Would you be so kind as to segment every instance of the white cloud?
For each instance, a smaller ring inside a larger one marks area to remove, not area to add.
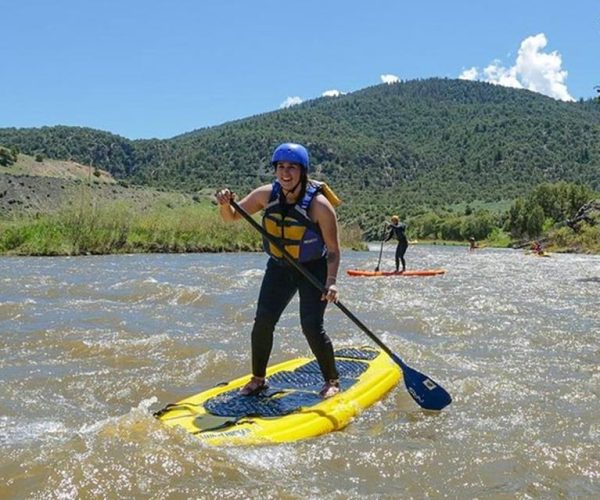
[[[289,97],[279,105],[280,109],[283,108],[288,108],[299,104],[303,102],[302,98],[301,98],[297,96],[292,96],[294,97]]]
[[[540,51],[547,45],[547,40],[544,34],[543,33],[528,38],[522,42],[517,59],[516,65],[521,76],[521,80],[526,88],[563,100],[571,101],[575,99],[570,95],[564,82],[569,72],[561,69],[562,63],[561,55],[555,51],[548,54]]]
[[[476,80],[478,75],[478,71],[476,67],[472,67],[465,70],[460,74],[458,78],[460,79],[469,80]]]
[[[520,81],[517,67],[515,66],[509,68],[505,68],[501,65],[500,61],[496,60],[485,68],[483,71],[484,79],[489,82],[504,86],[516,88],[525,88]]]
[[[469,80],[481,80],[500,85],[517,88],[525,88],[560,100],[569,101],[575,100],[569,93],[565,83],[568,73],[562,69],[562,56],[556,51],[548,53],[542,51],[547,46],[547,40],[545,34],[542,33],[528,37],[521,42],[517,57],[514,65],[508,68],[503,66],[500,61],[495,60],[480,72],[475,66],[460,73],[459,78]]]
[[[380,77],[382,82],[387,84],[391,84],[396,83],[400,80],[398,76],[391,74],[381,74]]]
[[[333,90],[328,90],[322,93],[322,97],[339,97],[340,95],[344,95],[345,93],[335,89],[331,89]]]

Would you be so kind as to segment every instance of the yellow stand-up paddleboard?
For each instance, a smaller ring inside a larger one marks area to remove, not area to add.
[[[180,427],[210,445],[245,445],[289,442],[312,437],[344,428],[356,414],[379,400],[398,383],[402,376],[400,367],[384,352],[368,347],[338,349],[335,353],[342,391],[334,397],[324,400],[318,396],[324,381],[319,368],[313,357],[296,359],[273,366],[267,370],[269,388],[258,395],[242,396],[238,391],[249,381],[249,376],[236,379],[167,406],[154,415],[169,427]]]

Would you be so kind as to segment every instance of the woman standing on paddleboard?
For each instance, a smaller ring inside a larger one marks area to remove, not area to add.
[[[388,228],[389,232],[384,241],[388,241],[395,236],[398,242],[395,255],[395,271],[399,272],[400,260],[402,264],[402,272],[406,271],[406,265],[404,256],[408,246],[408,241],[405,234],[406,228],[406,224],[401,222],[397,215],[393,215],[391,218],[391,223]]]
[[[325,184],[307,178],[310,165],[308,150],[300,144],[286,143],[275,148],[271,161],[276,177],[274,182],[255,189],[237,204],[250,215],[263,210],[262,224],[267,233],[278,240],[291,255],[322,283],[327,292],[323,294],[283,258],[283,254],[265,238],[264,249],[270,255],[260,290],[255,320],[251,335],[253,377],[241,390],[241,395],[254,395],[267,388],[266,370],[273,345],[274,328],[285,308],[297,291],[300,299],[300,315],[302,330],[319,365],[325,382],[319,395],[324,398],[332,397],[340,391],[338,373],[335,363],[333,346],[323,327],[324,312],[328,302],[336,301],[338,297],[336,282],[340,259],[340,251],[337,221],[334,204],[339,204],[339,200]],[[227,188],[216,193],[221,216],[226,221],[240,220],[241,216],[229,203],[236,196]]]

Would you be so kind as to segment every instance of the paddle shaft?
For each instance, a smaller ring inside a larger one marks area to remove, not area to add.
[[[385,234],[384,232],[381,243],[379,255],[377,266],[376,265],[375,271],[379,271],[379,267],[381,262],[382,254],[385,238]]]
[[[324,294],[328,291],[323,284],[298,262],[289,253],[277,239],[272,236],[260,225],[243,209],[233,199],[229,202],[239,214],[245,219],[267,239],[272,244],[282,253],[286,260],[314,286]],[[344,305],[340,300],[334,302],[336,306],[379,346],[391,357],[396,361],[398,357],[349,310]]]

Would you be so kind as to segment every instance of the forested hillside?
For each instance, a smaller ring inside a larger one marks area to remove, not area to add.
[[[512,200],[543,182],[570,181],[600,190],[600,105],[594,101],[566,103],[524,90],[511,89],[480,82],[440,79],[430,79],[377,86],[335,98],[320,98],[294,107],[192,132],[166,140],[131,140],[105,132],[83,128],[58,126],[35,129],[0,129],[0,146],[15,148],[24,153],[58,159],[68,159],[105,169],[118,178],[142,184],[188,191],[227,185],[241,193],[271,178],[269,160],[272,149],[281,141],[300,141],[309,147],[317,178],[325,178],[347,203],[340,208],[341,217],[365,224],[392,211],[407,215],[461,202]]]

